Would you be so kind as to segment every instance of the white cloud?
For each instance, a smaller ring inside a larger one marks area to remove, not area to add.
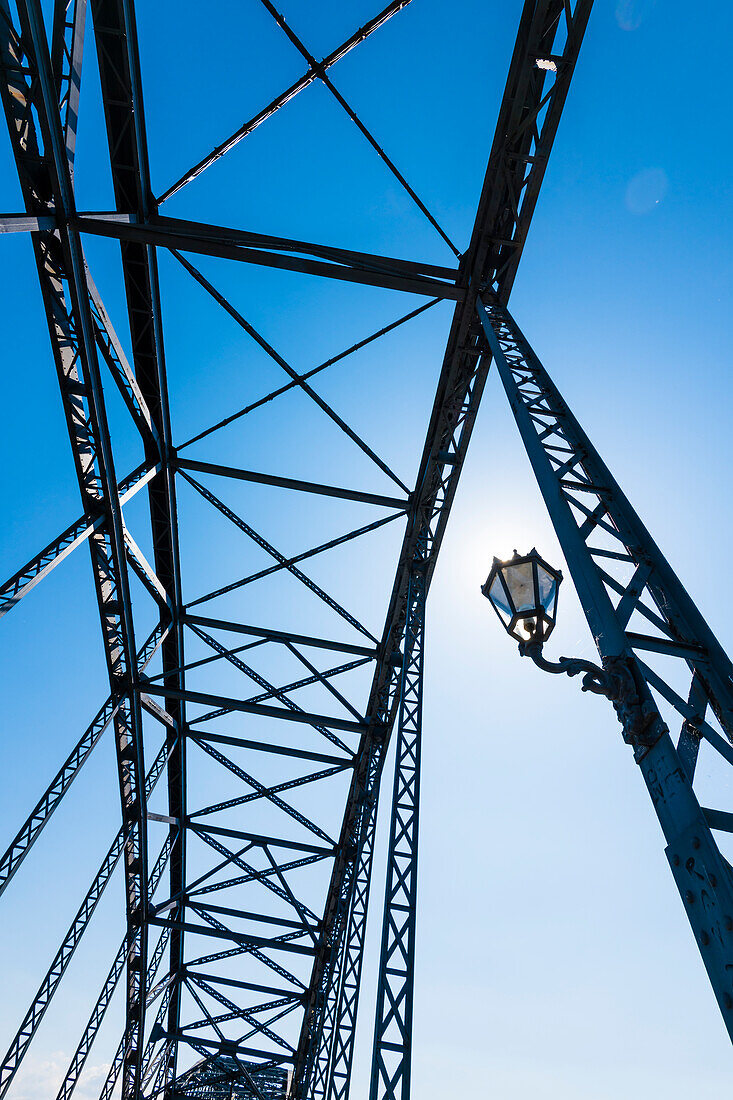
[[[57,1093],[70,1061],[70,1055],[62,1051],[51,1052],[45,1059],[29,1057],[25,1059],[15,1079],[12,1095],[14,1100],[51,1100]],[[96,1100],[109,1068],[109,1063],[86,1066],[74,1095],[79,1100]]]

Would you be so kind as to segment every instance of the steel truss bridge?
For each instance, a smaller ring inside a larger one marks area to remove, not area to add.
[[[124,988],[126,1024],[100,1097],[288,1097],[292,1100],[336,1100],[349,1094],[380,789],[390,822],[369,1100],[410,1095],[425,604],[490,364],[495,363],[603,663],[630,671],[643,706],[643,722],[618,707],[623,732],[663,830],[669,864],[727,1029],[733,1037],[733,876],[714,834],[733,831],[733,812],[699,804],[695,789],[697,750],[706,741],[721,772],[733,764],[733,688],[731,663],[506,308],[591,10],[591,0],[525,0],[470,242],[459,251],[337,86],[337,62],[407,5],[396,0],[320,61],[269,0],[260,2],[304,60],[303,75],[157,197],[151,187],[134,0],[56,0],[48,31],[39,0],[0,0],[2,101],[25,210],[2,216],[2,231],[24,233],[32,247],[81,499],[81,516],[2,586],[0,614],[7,614],[73,551],[85,543],[90,554],[110,693],[0,858],[0,893],[4,892],[108,727],[115,744],[121,825],[25,1015],[0,1068],[0,1098],[6,1095],[117,864],[124,873],[126,930],[57,1095],[71,1098],[116,987]],[[456,256],[454,266],[444,267],[167,217],[159,211],[174,196],[314,81],[326,89]],[[446,300],[455,305],[416,478],[410,484],[320,395],[314,376]],[[281,371],[279,386],[176,447],[170,420],[158,271],[160,250],[166,250]],[[295,369],[199,268],[197,257],[213,257],[422,296],[422,304],[303,374]],[[296,390],[321,411],[384,479],[381,493],[308,478],[306,455],[298,478],[191,457],[189,446]],[[212,591],[184,602],[177,497],[183,489],[260,551],[267,564],[233,580],[211,554]],[[314,578],[316,566],[345,545],[388,526],[399,532],[391,591],[371,628]],[[292,556],[254,527],[255,516],[226,502],[242,484],[271,490],[275,501],[322,498],[360,522]],[[84,213],[75,203],[74,162],[85,42],[96,49],[116,209]],[[119,337],[90,274],[83,247],[89,234],[119,241],[129,333]],[[272,579],[309,599],[306,625],[267,621],[268,602],[248,594]],[[141,455],[135,469],[120,468],[107,419],[111,386],[124,403]],[[133,533],[128,504],[142,490],[148,501],[149,530]],[[394,775],[382,776],[390,744],[394,743]],[[166,812],[151,809],[156,787]]]

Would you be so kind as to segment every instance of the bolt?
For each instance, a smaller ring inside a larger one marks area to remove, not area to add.
[[[727,915],[724,919],[725,927],[728,932],[733,931],[733,918]]]
[[[733,999],[730,994],[726,993],[724,996],[724,1004],[727,1010],[733,1008]]]
[[[710,884],[714,889],[717,885],[717,877],[713,874],[709,874],[709,880]]]
[[[700,840],[698,837],[694,837],[692,841],[692,845],[693,849],[698,850],[700,847]]]
[[[706,946],[710,943],[710,938],[707,932],[703,931],[702,930],[700,938],[703,945]]]
[[[676,853],[673,857],[672,861],[674,866],[679,866],[680,862],[680,857]]]
[[[694,892],[687,890],[684,896],[684,900],[689,904],[694,903],[695,897]]]

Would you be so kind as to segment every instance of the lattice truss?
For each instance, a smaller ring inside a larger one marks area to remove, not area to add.
[[[0,1],[0,89],[25,212],[2,216],[3,231],[26,233],[33,251],[82,503],[82,515],[0,588],[0,614],[6,614],[83,542],[89,547],[110,693],[0,860],[0,893],[4,891],[102,736],[114,741],[122,824],[1,1065],[0,1098],[6,1094],[117,865],[123,868],[126,930],[57,1096],[71,1097],[116,988],[123,990],[125,1028],[100,1096],[344,1098],[349,1093],[380,785],[390,741],[396,742],[370,1097],[409,1097],[425,602],[490,362],[494,358],[601,656],[631,678],[642,705],[616,707],[667,839],[669,861],[728,1028],[733,1028],[733,880],[711,830],[733,832],[733,813],[698,801],[698,752],[715,753],[716,767],[733,764],[731,664],[506,310],[590,11],[591,0],[525,0],[471,238],[458,249],[380,139],[339,89],[338,62],[408,6],[396,0],[318,61],[289,20],[267,0],[259,4],[299,56],[303,74],[155,198],[149,168],[133,0],[91,0],[59,1],[46,13],[38,0]],[[360,252],[165,216],[159,210],[311,85],[319,85],[425,221],[448,258],[442,265]],[[171,425],[158,262],[188,308],[227,317],[247,359],[251,392],[244,403],[195,379],[205,423],[186,439]],[[335,316],[345,299],[324,297],[339,287],[382,295],[392,313],[325,357],[286,354],[287,301],[277,300],[281,325],[255,323],[244,293],[224,290],[232,270],[295,272]],[[77,210],[74,171],[86,21],[86,50],[96,49],[115,209],[91,213]],[[372,391],[403,364],[405,342],[442,312],[453,310],[431,407],[425,370],[406,380],[401,407],[371,402]],[[91,237],[119,243],[126,316],[116,329],[90,273]],[[121,464],[117,432],[121,414],[136,458]]]
[[[634,679],[641,706],[632,714],[619,702],[616,707],[626,741],[631,745],[667,843],[666,854],[729,1033],[733,1038],[733,869],[729,861],[733,814],[729,809],[730,766],[733,762],[733,664],[642,522],[505,306],[494,295],[486,294],[479,308],[496,366],[578,592],[583,609],[607,671],[617,669]]]

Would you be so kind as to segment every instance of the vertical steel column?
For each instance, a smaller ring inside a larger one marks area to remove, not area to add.
[[[370,1100],[409,1100],[410,1089],[418,858],[418,839],[426,581],[425,540],[420,540],[409,581],[393,796],[382,932],[370,1093]]]

